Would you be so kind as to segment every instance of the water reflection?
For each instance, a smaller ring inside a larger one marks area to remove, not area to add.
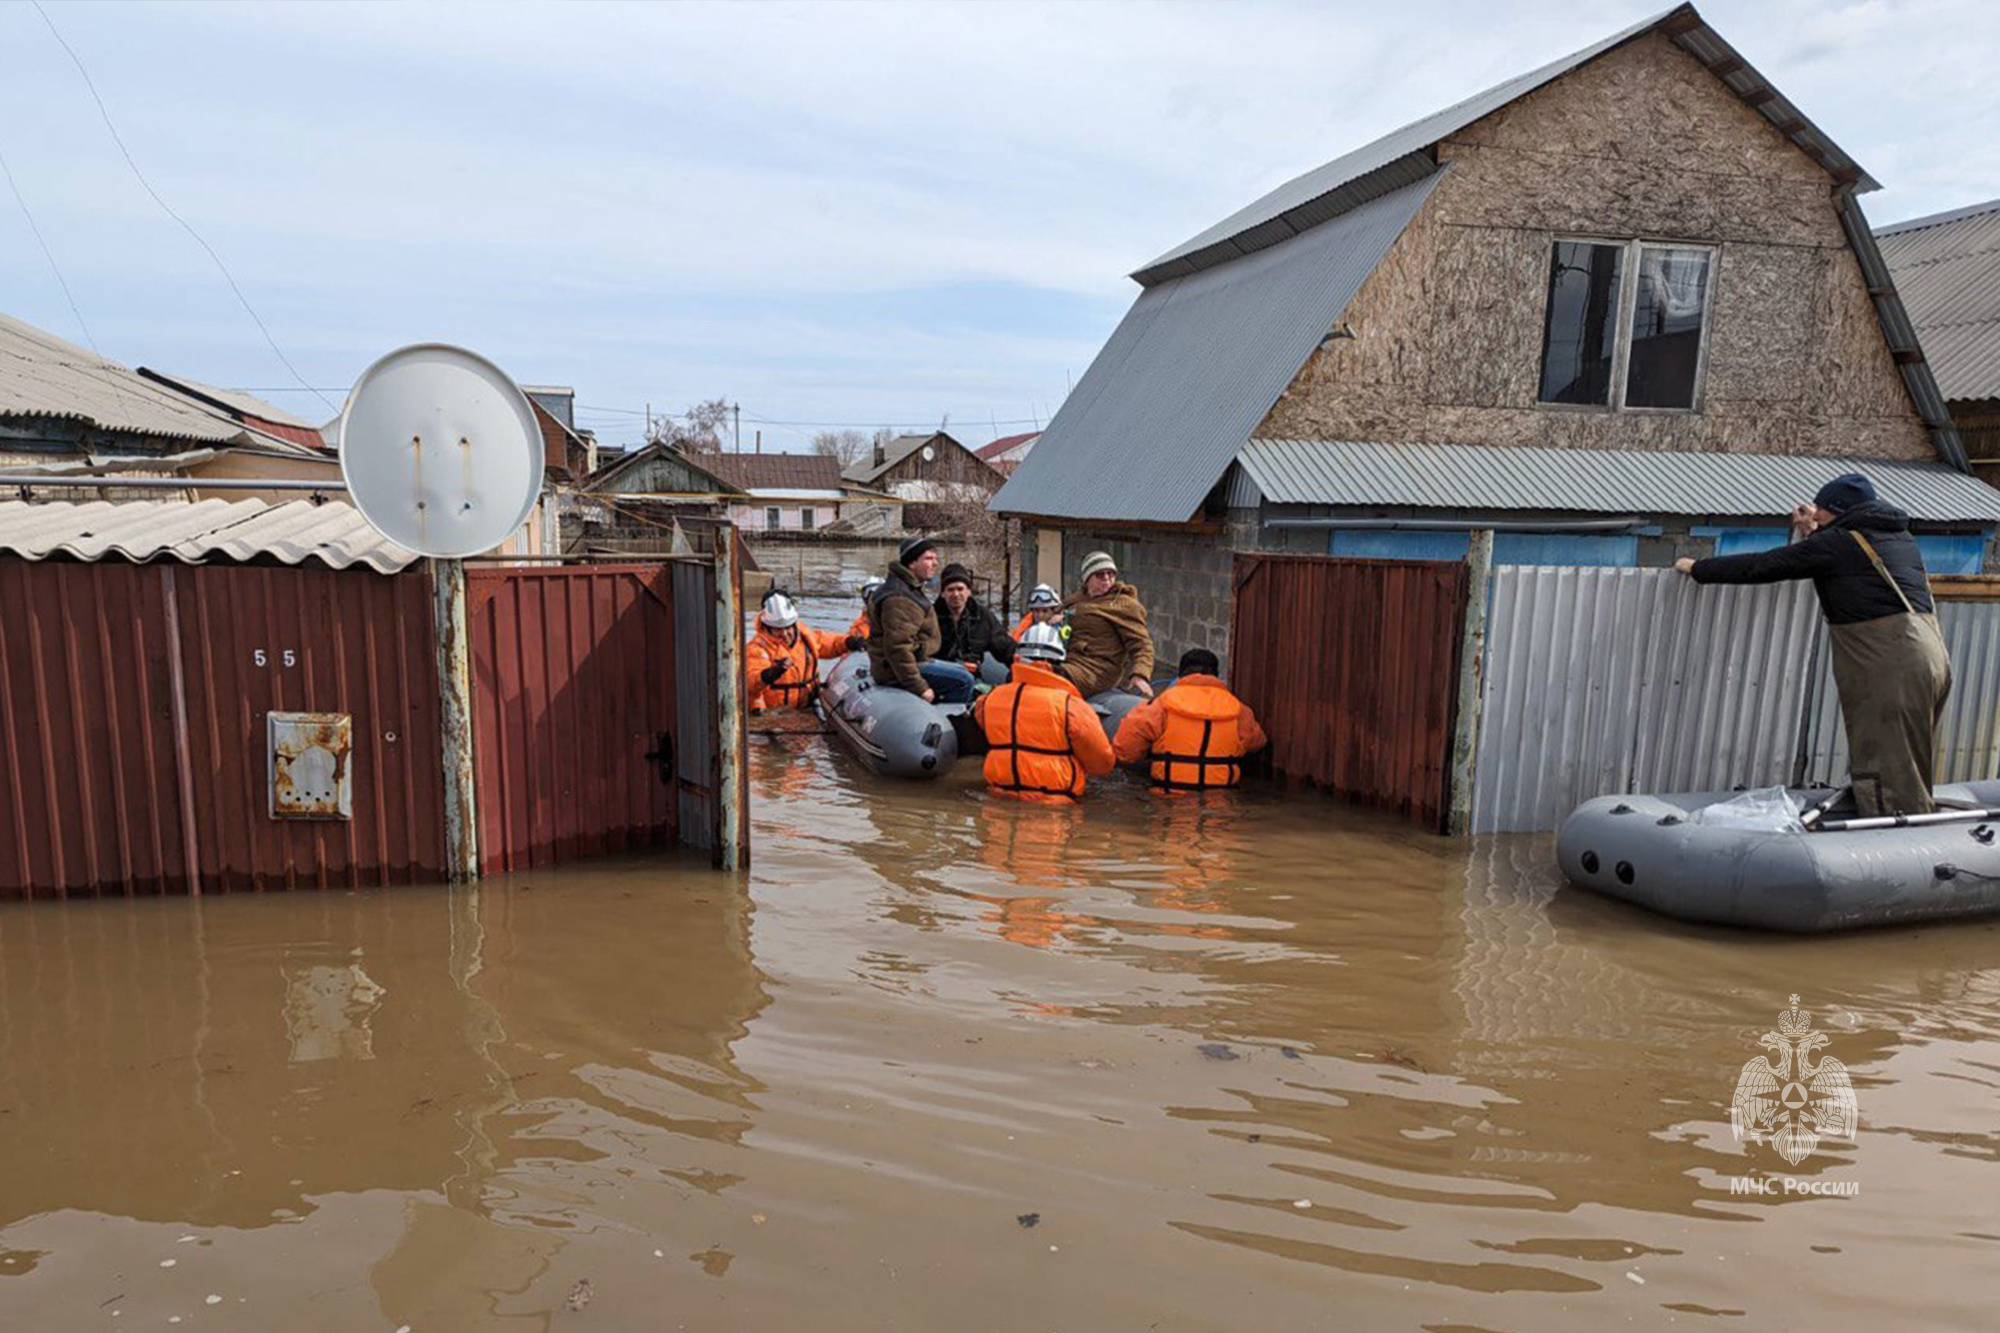
[[[1990,925],[1792,942],[1675,927],[1617,905],[1559,891],[1537,838],[1448,843],[1339,804],[1254,790],[1169,801],[1117,780],[1072,811],[988,799],[971,768],[935,785],[875,781],[817,737],[776,737],[751,745],[757,868],[745,881],[661,862],[595,866],[450,890],[40,907],[0,913],[0,1322],[68,1328],[111,1316],[250,1328],[544,1329],[588,1316],[608,1327],[1160,1327],[1573,1328],[1736,1316],[1746,1326],[1971,1326],[2000,1290],[1991,1262],[2000,1232],[1984,1202],[2000,1147],[1991,1108],[2000,1077],[2000,974]],[[1786,1174],[1860,1182],[1856,1198],[1732,1196],[1729,1178],[1778,1165],[1732,1140],[1726,1111],[1737,1071],[1795,991],[1856,1078],[1862,1131]]]

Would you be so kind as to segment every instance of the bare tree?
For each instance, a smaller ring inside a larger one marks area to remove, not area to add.
[[[819,431],[812,436],[812,445],[815,454],[836,458],[843,472],[870,455],[871,444],[870,437],[855,429]]]
[[[696,403],[679,417],[663,417],[655,420],[648,434],[648,443],[664,443],[688,453],[709,454],[722,452],[723,437],[730,420],[730,405],[726,399],[717,398]]]

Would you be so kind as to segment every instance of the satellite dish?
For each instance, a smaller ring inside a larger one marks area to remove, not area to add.
[[[926,444],[922,449],[922,459],[927,462],[935,460],[936,455],[936,451],[934,447]]]
[[[529,401],[515,382],[490,361],[467,350],[438,342],[400,348],[372,364],[352,388],[339,420],[338,447],[343,477],[355,506],[372,526],[396,543],[425,556],[456,558],[491,550],[518,530],[531,512],[542,487],[545,451]]]

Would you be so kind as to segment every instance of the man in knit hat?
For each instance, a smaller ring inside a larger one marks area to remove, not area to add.
[[[1067,655],[1060,671],[1086,696],[1121,687],[1151,698],[1150,678],[1155,664],[1155,650],[1148,630],[1146,610],[1133,586],[1120,580],[1115,561],[1109,553],[1096,550],[1085,557],[1081,569],[1083,589],[1071,602]]]
[[[1934,735],[1952,682],[1949,660],[1938,627],[1926,571],[1904,511],[1882,502],[1868,477],[1854,472],[1825,483],[1812,502],[1793,511],[1794,542],[1767,552],[1677,561],[1675,567],[1701,583],[1761,583],[1811,578],[1830,629],[1833,671],[1850,745],[1852,790],[1860,816],[1927,813],[1932,810]]]
[[[945,566],[940,577],[940,594],[935,604],[942,640],[937,656],[944,660],[962,663],[976,676],[989,652],[1003,666],[1011,663],[1015,645],[991,610],[982,603],[972,591],[972,572],[963,564],[953,563]]]
[[[975,697],[973,675],[956,662],[933,660],[942,643],[939,622],[924,585],[937,574],[940,559],[933,538],[914,535],[901,543],[897,559],[888,564],[883,583],[868,606],[869,632],[867,642],[873,680],[907,690],[930,702],[963,703]]]

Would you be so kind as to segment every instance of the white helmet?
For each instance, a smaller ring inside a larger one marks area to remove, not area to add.
[[[796,625],[799,618],[797,608],[791,599],[783,593],[773,592],[764,599],[759,618],[764,625],[770,628],[779,629]]]
[[[1047,584],[1039,584],[1034,587],[1026,603],[1030,610],[1053,609],[1060,607],[1061,599],[1056,589]]]
[[[876,594],[885,584],[885,580],[878,578],[870,578],[861,585],[859,592],[860,599],[864,603],[871,602]]]
[[[1066,648],[1062,633],[1056,626],[1044,623],[1038,623],[1028,627],[1016,648],[1016,658],[1038,661],[1059,662],[1066,660]]]

